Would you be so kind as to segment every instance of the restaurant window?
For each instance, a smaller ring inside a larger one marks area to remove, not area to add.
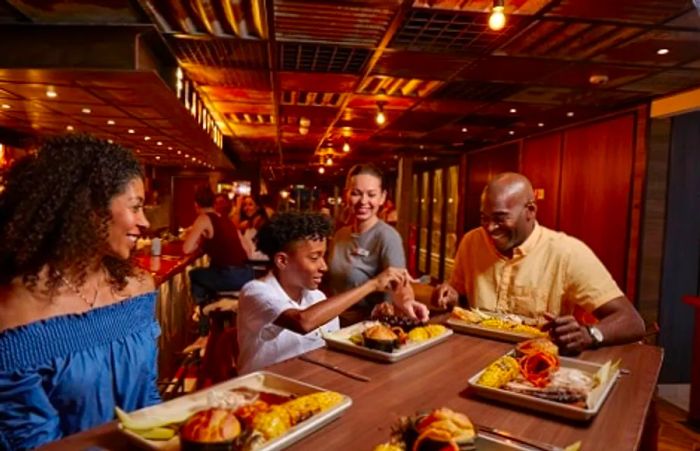
[[[418,257],[418,267],[420,272],[424,274],[428,272],[427,244],[428,242],[430,218],[429,209],[431,204],[430,199],[430,173],[426,171],[421,174],[421,184],[420,188],[421,194],[419,202],[420,202],[420,217]]]
[[[451,275],[454,265],[454,257],[457,245],[459,174],[459,166],[455,164],[443,164],[431,167],[414,167],[414,193],[420,192],[420,197],[416,196],[419,208],[415,208],[412,219],[412,224],[418,224],[417,255],[417,267],[420,274],[430,275],[432,279],[447,280]]]

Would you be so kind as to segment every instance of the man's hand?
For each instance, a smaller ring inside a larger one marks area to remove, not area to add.
[[[445,282],[440,285],[433,290],[431,298],[431,304],[441,309],[446,309],[455,305],[458,303],[459,295],[458,293],[449,283]]]
[[[552,317],[550,322],[542,330],[549,330],[553,342],[558,345],[560,351],[564,354],[577,354],[593,345],[593,340],[586,327],[582,325],[571,315],[566,316]]]

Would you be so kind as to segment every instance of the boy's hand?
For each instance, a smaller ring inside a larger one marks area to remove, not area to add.
[[[393,291],[405,286],[409,283],[412,279],[406,270],[402,268],[389,267],[373,279],[375,283],[377,291]]]

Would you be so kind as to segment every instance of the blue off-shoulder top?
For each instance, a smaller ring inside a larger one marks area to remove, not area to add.
[[[33,448],[83,430],[97,426],[113,419],[115,406],[130,411],[161,402],[157,387],[157,338],[161,331],[155,319],[156,292],[150,292],[80,314],[65,315],[46,319],[0,332],[0,450],[20,450]]]

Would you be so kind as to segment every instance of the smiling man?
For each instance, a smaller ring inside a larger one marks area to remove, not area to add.
[[[289,212],[276,215],[257,234],[258,249],[269,257],[273,264],[272,269],[264,278],[246,283],[241,292],[237,322],[240,351],[238,366],[240,374],[248,373],[323,346],[322,332],[336,331],[339,327],[338,315],[345,310],[373,292],[395,290],[406,286],[411,279],[405,269],[390,267],[375,277],[354,288],[327,299],[324,293],[318,288],[328,268],[325,261],[326,247],[332,228],[327,218],[321,214]],[[405,309],[410,306],[396,305]]]
[[[552,338],[564,352],[575,353],[588,348],[634,341],[644,334],[643,320],[617,285],[610,274],[591,249],[578,239],[539,225],[536,220],[537,208],[529,179],[518,173],[503,173],[494,177],[484,189],[481,199],[481,227],[472,230],[463,237],[457,252],[455,266],[450,282],[441,285],[434,292],[434,302],[440,306],[455,305],[461,295],[472,307],[509,312],[536,318],[553,318],[550,324]],[[591,313],[599,320],[594,326],[581,325],[572,315],[576,305]]]

